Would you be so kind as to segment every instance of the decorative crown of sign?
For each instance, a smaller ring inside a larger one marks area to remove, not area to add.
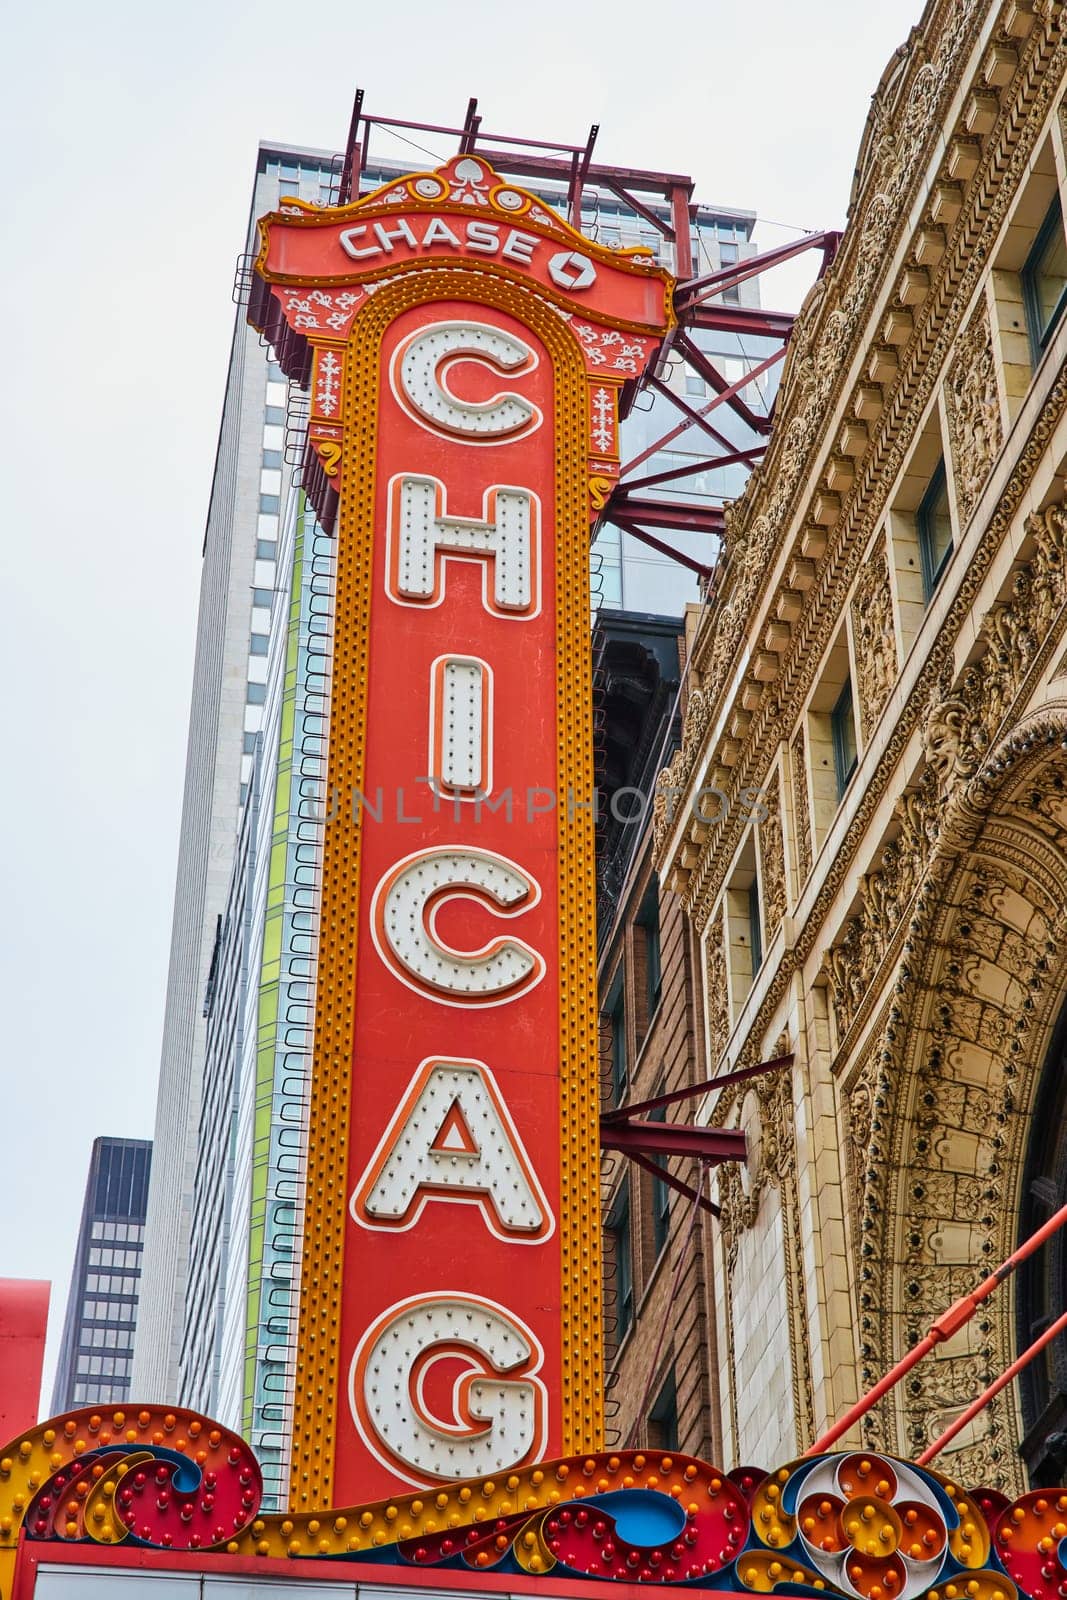
[[[651,1451],[607,1452],[552,1462],[379,1504],[301,1514],[258,1514],[263,1480],[247,1444],[221,1426],[187,1411],[132,1407],[110,1413],[84,1410],[41,1424],[0,1452],[0,1553],[13,1552],[22,1530],[29,1540],[281,1557],[338,1557],[409,1568],[436,1567],[650,1584],[679,1583],[722,1589],[877,1600],[1058,1600],[1067,1585],[1067,1496],[1061,1488],[1032,1492],[1013,1502],[994,1490],[968,1490],[929,1469],[870,1452],[805,1458],[769,1473],[746,1467],[729,1473],[682,1455]]]
[[[631,261],[636,265],[653,264],[653,252],[645,246],[610,248],[589,240],[537,196],[501,177],[483,158],[463,154],[430,171],[412,173],[388,183],[342,207],[327,208],[331,217],[378,212],[399,206],[466,208],[472,212],[490,214],[514,222],[522,218],[565,242],[593,248],[609,259]],[[283,194],[279,209],[296,214],[322,216],[324,208]]]

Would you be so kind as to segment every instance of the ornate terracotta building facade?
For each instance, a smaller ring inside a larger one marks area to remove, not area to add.
[[[627,992],[625,1091],[633,1098],[792,1052],[793,1066],[706,1097],[694,1120],[746,1129],[749,1159],[714,1174],[718,1220],[690,1223],[687,1202],[669,1198],[667,1239],[653,1179],[607,1168],[606,1213],[619,1442],[656,1427],[654,1388],[673,1381],[678,1444],[733,1465],[797,1455],[1065,1195],[1061,1020],[1067,995],[1067,318],[1062,317],[1067,261],[1061,198],[1067,186],[1065,7],[1050,0],[938,0],[890,62],[871,104],[841,249],[797,318],[768,456],[728,515],[722,564],[683,651],[681,745],[658,781],[646,866],[635,871],[600,962],[606,1071],[612,1068],[613,995]],[[1049,1250],[870,1415],[851,1442],[913,1456],[1064,1307],[1064,1262]],[[941,1460],[965,1480],[1018,1488],[1057,1451],[1067,1382],[1055,1353],[994,1403]],[[651,874],[658,873],[662,999],[650,1011],[644,969]],[[698,1369],[664,1363],[672,1342],[701,1351]]]

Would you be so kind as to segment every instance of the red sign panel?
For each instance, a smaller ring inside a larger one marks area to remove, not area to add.
[[[416,175],[338,213],[301,209],[265,221],[252,314],[289,370],[310,378],[309,479],[323,517],[336,515],[337,573],[328,759],[333,818],[325,827],[292,1489],[293,1505],[353,1503],[491,1473],[599,1445],[601,1427],[588,556],[589,524],[618,470],[618,400],[623,383],[641,373],[666,325],[666,278],[645,259],[598,250],[479,161],[463,156],[437,173]]]

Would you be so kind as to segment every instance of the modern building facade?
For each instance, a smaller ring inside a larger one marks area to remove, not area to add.
[[[208,1023],[205,1000],[220,922],[226,916],[244,804],[251,784],[266,694],[267,652],[278,583],[277,542],[291,488],[291,469],[285,462],[289,388],[239,311],[236,317],[206,530],[174,914],[156,1115],[157,1149],[147,1224],[145,1319],[137,1346],[135,1376],[138,1391],[178,1399],[189,1283],[191,1236]],[[282,192],[328,201],[335,171],[329,156],[261,148],[243,244],[251,249],[256,217],[277,206]],[[204,1279],[203,1292],[211,1298],[215,1288]]]
[[[705,1097],[694,1120],[747,1133],[748,1161],[718,1168],[713,1196],[721,1214],[686,1242],[687,1208],[674,1202],[666,1250],[647,1244],[644,1199],[607,1213],[633,1286],[615,1364],[625,1378],[621,1420],[642,1426],[648,1357],[665,1322],[703,1362],[678,1417],[684,1443],[701,1441],[724,1466],[797,1457],[1063,1199],[1064,884],[1067,879],[1065,608],[1067,385],[1063,6],[1039,0],[933,0],[879,82],[858,158],[848,226],[834,264],[805,305],[794,331],[769,454],[731,514],[714,595],[689,628],[681,744],[657,786],[651,863],[661,877],[661,947],[680,951],[663,968],[693,978],[669,1037],[649,1039],[638,971],[640,921],[612,938],[634,967],[623,1034],[643,1087],[673,1064],[691,1026],[702,1079],[788,1055],[791,1065]],[[869,1414],[844,1444],[915,1456],[1064,1311],[1062,1252],[1048,1246]],[[1061,1470],[1066,1387],[1062,1337],[970,1422],[933,1463],[955,1480],[1012,1490]],[[664,1309],[664,1281],[683,1257],[699,1306],[707,1336]],[[709,819],[700,793],[722,792],[721,817]]]
[[[243,1431],[262,1461],[270,1493],[282,1496],[294,1379],[292,1343],[314,992],[311,961],[322,823],[337,799],[325,792],[323,723],[328,691],[334,548],[292,482],[306,427],[307,401],[286,386],[238,308],[207,534],[174,928],[157,1120],[158,1142],[148,1224],[146,1313],[136,1353],[136,1389],[197,1406]],[[609,526],[594,552],[592,604],[606,612],[637,591],[679,614],[696,586],[691,573]],[[290,193],[319,204],[335,193],[337,162],[321,152],[261,147],[250,216],[262,215]],[[727,265],[752,253],[753,214],[698,208],[693,246],[706,266]],[[590,191],[585,226],[609,244],[663,243],[644,221]],[[664,399],[649,397],[650,409],[631,415],[623,441],[635,453],[669,426]],[[764,342],[726,333],[730,377],[760,362]],[[736,489],[737,468],[728,467],[690,492],[721,500]],[[733,413],[722,422],[740,449],[752,442],[752,431]],[[365,190],[396,174],[394,170],[370,165],[361,178]],[[754,382],[749,401],[766,412],[774,389]],[[689,535],[694,553],[708,560],[707,535]],[[680,389],[688,381],[677,362],[665,378]],[[757,291],[746,282],[734,294],[752,304]],[[545,190],[546,203],[562,209],[566,196]],[[653,466],[683,464],[679,451]]]
[[[103,1137],[94,1140],[51,1404],[53,1412],[94,1403],[111,1404],[122,1402],[130,1395],[134,1340],[141,1300],[142,1264],[152,1151],[151,1142]]]

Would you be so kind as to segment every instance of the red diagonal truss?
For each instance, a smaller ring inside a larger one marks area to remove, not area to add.
[[[343,204],[358,192],[373,129],[390,131],[421,150],[420,139],[456,141],[460,154],[478,153],[500,171],[519,179],[547,180],[564,188],[571,224],[581,227],[583,193],[588,186],[613,195],[659,233],[670,247],[677,283],[673,303],[679,323],[665,342],[656,372],[645,379],[642,391],[677,412],[680,419],[628,462],[601,515],[601,522],[613,524],[709,580],[720,548],[724,498],[708,492],[705,474],[733,467],[752,467],[760,458],[773,423],[773,407],[760,399],[758,382],[782,361],[792,331],[793,315],[741,302],[741,286],[807,251],[821,252],[820,276],[829,268],[841,236],[833,232],[817,232],[710,272],[695,275],[692,226],[699,210],[692,200],[693,182],[688,176],[595,163],[592,156],[600,128],[593,124],[584,144],[554,143],[483,130],[477,99],[471,98],[460,126],[414,122],[365,112],[362,89],[355,96],[348,139],[340,170],[338,198]],[[721,370],[720,359],[706,347],[709,334],[729,335],[747,367],[742,377],[731,379]],[[687,435],[684,461],[641,476],[637,470],[653,456],[678,444]],[[671,536],[695,534],[706,540],[706,551],[681,550]],[[711,393],[711,400],[694,402],[687,394],[689,374]],[[757,341],[755,352],[744,351],[744,340]],[[626,397],[631,407],[640,390],[636,389]]]
[[[601,1148],[623,1154],[657,1178],[717,1217],[720,1209],[700,1190],[670,1171],[663,1157],[689,1157],[700,1161],[702,1168],[747,1159],[746,1136],[742,1130],[665,1122],[641,1113],[654,1113],[734,1084],[793,1065],[794,1055],[789,1053],[730,1073],[603,1113],[600,1122]]]

